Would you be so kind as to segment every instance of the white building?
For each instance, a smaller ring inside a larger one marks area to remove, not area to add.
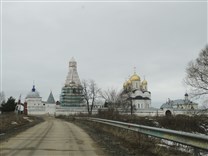
[[[28,93],[25,100],[27,104],[27,114],[31,115],[30,114],[36,115],[45,114],[45,106],[42,102],[42,97],[40,97],[39,92],[36,90],[34,84],[32,90]]]
[[[176,115],[180,114],[189,115],[194,114],[200,111],[198,108],[198,104],[190,100],[187,93],[185,95],[184,99],[170,100],[162,105],[160,109],[155,108],[151,107],[151,93],[148,89],[148,84],[146,80],[141,81],[140,77],[134,72],[134,73],[125,83],[124,81],[123,87],[122,98],[123,96],[124,100],[131,101],[133,108],[133,113],[139,116],[157,116],[172,115]]]
[[[50,94],[48,98],[47,102],[43,102],[42,99],[42,97],[40,97],[39,92],[36,90],[34,84],[33,87],[31,91],[27,94],[26,99],[25,98],[26,104],[25,109],[27,109],[26,111],[28,115],[43,115],[45,114],[54,115],[56,106],[55,101],[53,97],[52,91]]]
[[[123,96],[132,101],[132,104],[136,110],[141,109],[146,109],[150,108],[151,104],[151,93],[152,92],[148,91],[148,84],[146,80],[141,81],[140,77],[135,72],[125,83],[124,81],[123,88]]]
[[[164,111],[165,113],[165,115],[170,115],[175,114],[173,115],[182,114],[189,114],[193,113],[192,114],[198,111],[199,111],[198,108],[198,104],[193,102],[193,101],[190,100],[187,93],[184,95],[184,99],[170,100],[170,99],[165,103],[161,105],[160,109]]]

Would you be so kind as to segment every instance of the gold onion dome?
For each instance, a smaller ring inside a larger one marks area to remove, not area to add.
[[[140,81],[140,78],[135,72],[134,75],[133,74],[130,78],[131,81]]]
[[[131,80],[130,79],[127,81],[127,85],[131,84]]]
[[[145,80],[143,80],[142,83],[142,85],[147,85],[147,81]]]

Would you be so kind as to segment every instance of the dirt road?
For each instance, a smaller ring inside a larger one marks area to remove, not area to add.
[[[0,145],[0,156],[101,156],[105,155],[103,151],[96,144],[82,129],[71,123],[67,122],[57,119],[51,118],[47,118],[46,121],[31,128],[30,128],[14,137],[9,139],[7,142],[2,142]]]

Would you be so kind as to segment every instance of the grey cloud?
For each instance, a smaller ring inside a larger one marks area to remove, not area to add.
[[[68,62],[73,55],[78,62],[78,72],[81,79],[93,79],[104,89],[113,86],[117,88],[122,88],[122,84],[128,76],[133,73],[133,67],[137,66],[137,72],[141,78],[145,75],[149,83],[149,88],[152,93],[152,105],[159,106],[159,103],[163,103],[165,98],[182,98],[186,89],[181,82],[185,75],[185,67],[190,60],[196,58],[200,50],[204,47],[207,42],[207,19],[206,15],[207,7],[203,3],[197,3],[3,3],[3,88],[7,96],[13,95],[17,98],[21,92],[24,97],[31,88],[34,80],[43,99],[47,99],[51,89],[57,101],[68,71]]]

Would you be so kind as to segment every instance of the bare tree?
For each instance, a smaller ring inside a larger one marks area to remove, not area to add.
[[[82,83],[83,89],[84,101],[85,99],[87,106],[89,116],[90,114],[91,116],[92,112],[96,99],[98,98],[100,89],[98,87],[94,80],[83,80]]]
[[[132,104],[132,100],[130,96],[130,93],[126,93],[125,91],[121,90],[119,91],[114,88],[110,88],[112,89],[109,89],[105,91],[101,91],[100,96],[101,94],[101,96],[107,103],[109,108],[118,109],[119,107],[120,111],[126,112],[125,113],[130,111],[131,113],[132,114],[133,114],[134,108]]]
[[[129,112],[130,110],[131,116],[135,110],[135,106],[133,106],[131,94],[131,92],[129,92],[123,91],[121,94],[122,102],[121,107],[122,105],[122,110],[125,112]]]
[[[208,44],[199,54],[198,58],[196,60],[189,62],[188,67],[187,65],[186,72],[187,74],[185,79],[185,83],[189,86],[191,87],[191,92],[192,96],[199,97],[204,95],[208,95]]]
[[[114,88],[110,88],[112,89],[103,90],[105,91],[100,91],[100,95],[102,99],[103,98],[106,102],[109,108],[118,108],[120,106],[121,102],[121,91],[118,91]]]

